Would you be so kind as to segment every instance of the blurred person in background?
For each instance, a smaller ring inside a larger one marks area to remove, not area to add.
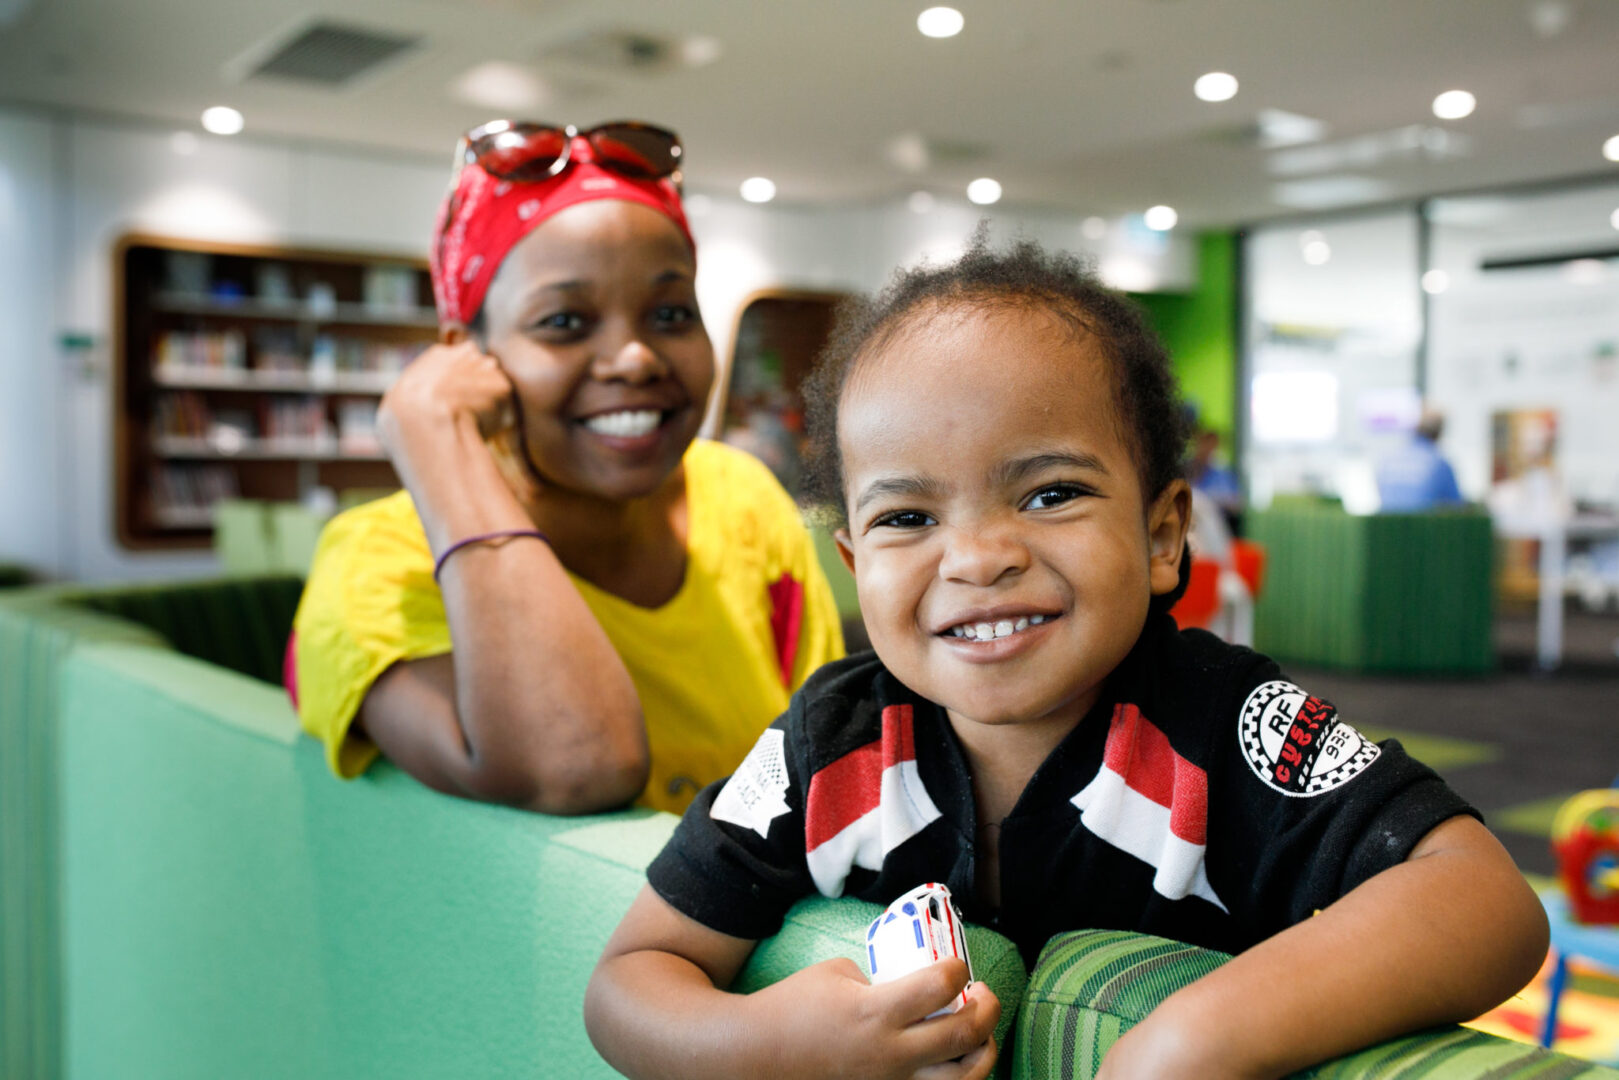
[[[1444,416],[1437,409],[1426,407],[1408,441],[1398,450],[1379,461],[1376,474],[1381,510],[1388,513],[1419,513],[1438,508],[1460,505],[1464,502],[1451,467],[1439,450],[1437,444],[1443,432]]]
[[[1218,432],[1208,428],[1199,428],[1193,440],[1193,454],[1188,466],[1187,477],[1194,490],[1202,493],[1224,516],[1226,526],[1232,534],[1241,535],[1241,517],[1243,502],[1240,481],[1232,469],[1219,463],[1218,456],[1221,438]]]

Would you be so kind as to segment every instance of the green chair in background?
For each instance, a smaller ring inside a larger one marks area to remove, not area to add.
[[[1269,556],[1265,589],[1255,604],[1255,648],[1282,661],[1358,672],[1402,674],[1485,673],[1493,669],[1493,543],[1490,519],[1481,511],[1356,516],[1320,501],[1278,499],[1270,508],[1248,514],[1248,537],[1266,546]]]

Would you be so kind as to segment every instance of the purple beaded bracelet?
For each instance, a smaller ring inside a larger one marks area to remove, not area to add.
[[[494,540],[521,537],[532,537],[537,538],[549,544],[549,538],[540,531],[531,529],[514,529],[490,532],[467,537],[453,543],[438,556],[433,571],[434,582],[439,581],[441,571],[449,557],[459,550],[470,545]]]

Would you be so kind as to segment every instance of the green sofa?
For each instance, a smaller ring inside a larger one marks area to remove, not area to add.
[[[1255,604],[1255,648],[1280,661],[1369,673],[1428,674],[1482,674],[1494,669],[1492,568],[1493,540],[1490,519],[1483,512],[1467,510],[1414,514],[1350,515],[1334,502],[1280,497],[1268,509],[1247,514],[1248,537],[1264,546],[1267,556],[1266,575]]]
[[[613,1075],[588,1044],[579,1016],[583,987],[598,952],[675,820],[642,810],[578,819],[544,817],[437,796],[384,763],[352,784],[333,780],[272,679],[297,579],[268,578],[118,590],[25,590],[0,597],[0,752],[3,1011],[0,1075],[8,1077],[588,1077]],[[1057,939],[1027,985],[1017,953],[999,936],[975,927],[970,940],[978,974],[1002,996],[1005,1072],[1022,1078],[1088,1076],[1110,1042],[1166,994],[1222,959],[1216,954],[1134,935],[1084,933]],[[1534,1048],[1446,1028],[1318,1069],[1318,1075],[1372,1077],[1399,1054],[1402,1076],[1614,1076]],[[798,905],[781,934],[758,949],[741,982],[752,989],[829,955],[855,956],[874,905],[817,899]]]

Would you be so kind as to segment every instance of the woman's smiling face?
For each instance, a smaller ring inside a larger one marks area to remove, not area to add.
[[[858,363],[844,390],[837,424],[850,529],[840,536],[853,563],[864,618],[878,656],[903,683],[963,720],[989,724],[1077,722],[1096,700],[1105,677],[1123,660],[1142,630],[1151,596],[1175,587],[1190,495],[1179,480],[1145,506],[1136,461],[1118,418],[1107,359],[1096,343],[1044,308],[954,304],[922,309]]]
[[[528,455],[543,481],[578,493],[619,500],[652,494],[673,471],[699,429],[714,377],[714,355],[695,301],[693,254],[677,227],[663,213],[636,203],[601,199],[570,206],[538,226],[509,251],[490,286],[483,306],[486,350],[498,358],[516,390]]]

